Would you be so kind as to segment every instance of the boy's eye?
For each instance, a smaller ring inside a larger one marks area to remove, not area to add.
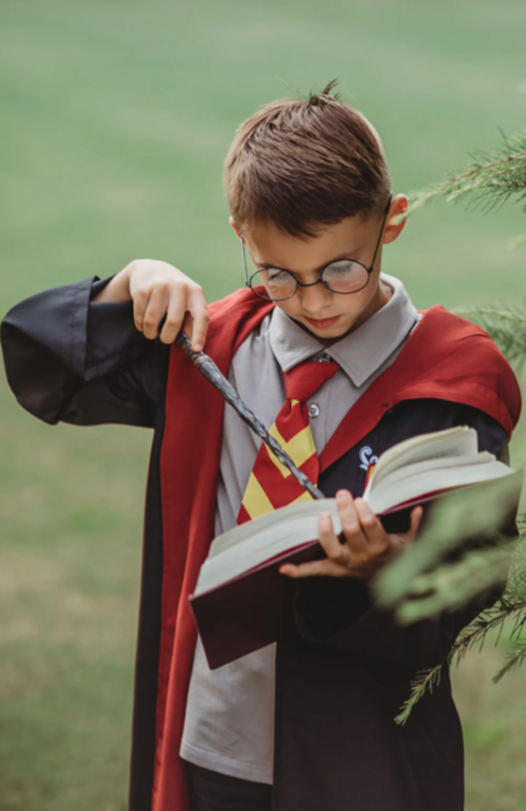
[[[275,268],[268,268],[263,272],[267,274],[267,281],[275,283],[287,283],[287,284],[291,282],[291,274],[286,271]]]
[[[323,272],[322,278],[325,284],[331,291],[339,293],[349,293],[356,292],[361,289],[367,284],[369,272],[360,262],[344,259],[338,260],[326,266]]]
[[[350,274],[356,271],[359,266],[359,264],[351,260],[344,259],[333,262],[326,266],[324,275],[330,275],[334,276]]]

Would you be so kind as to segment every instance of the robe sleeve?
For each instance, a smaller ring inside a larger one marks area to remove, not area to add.
[[[166,382],[169,348],[158,339],[148,340],[136,329],[133,318],[133,302],[95,302],[91,300],[113,277],[100,280],[97,275],[83,280],[43,291],[18,303],[5,316],[0,327],[0,336],[8,383],[21,406],[35,416],[52,425],[60,421],[78,425],[117,423],[146,427],[153,427],[155,407],[163,400]]]
[[[423,620],[408,626],[400,626],[395,623],[392,612],[377,607],[367,584],[356,578],[312,577],[297,581],[294,611],[296,628],[304,639],[331,648],[336,648],[419,669],[431,667],[445,660],[459,632],[484,609],[492,605],[502,593],[504,586],[497,587],[454,612],[445,612],[436,618]],[[506,432],[494,419],[477,409],[465,409],[452,403],[452,408],[460,410],[458,424],[469,424],[478,430],[479,449],[493,452],[503,463],[510,464]],[[503,531],[512,537],[518,534],[513,520]]]

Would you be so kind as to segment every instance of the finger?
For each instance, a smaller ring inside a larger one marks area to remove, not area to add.
[[[172,289],[168,306],[165,322],[160,334],[160,339],[163,343],[168,344],[173,343],[179,332],[185,316],[186,303],[183,295],[180,289]]]
[[[424,512],[423,506],[416,506],[412,511],[410,517],[410,528],[408,533],[411,543],[414,539],[419,529]]]
[[[410,527],[407,533],[395,534],[389,536],[391,540],[393,548],[395,551],[404,547],[410,546],[414,541],[424,513],[423,507],[417,506],[411,511],[410,518]]]
[[[388,536],[379,518],[375,515],[366,501],[362,498],[357,498],[354,503],[362,531],[369,546],[375,551],[385,548],[388,544]]]
[[[341,490],[336,493],[336,499],[344,536],[346,540],[346,544],[351,553],[362,555],[368,553],[368,545],[361,528],[359,519],[351,493],[347,490]]]
[[[331,516],[326,513],[320,516],[318,524],[318,535],[320,543],[328,558],[341,565],[347,565],[350,561],[350,550],[346,544],[342,544],[334,532],[332,520]]]
[[[203,349],[205,342],[209,324],[209,317],[205,297],[200,287],[190,298],[190,305],[188,308],[192,321],[190,330],[188,334],[192,344],[192,348],[197,352]]]
[[[142,289],[142,288],[133,291],[132,297],[133,301],[134,319],[135,325],[138,330],[142,332],[143,328],[144,316],[150,297],[152,291],[149,289]]]
[[[162,285],[157,285],[152,291],[144,314],[143,323],[143,333],[145,337],[151,340],[157,337],[159,323],[167,311],[169,298],[169,290],[168,286]]]

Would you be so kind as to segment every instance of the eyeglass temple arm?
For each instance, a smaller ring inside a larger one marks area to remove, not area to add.
[[[369,269],[369,273],[373,271],[374,264],[383,233],[384,229],[385,222],[391,205],[393,194],[391,190],[389,197],[385,210],[379,237],[376,246],[373,258]]]
[[[240,234],[240,237],[242,252],[243,263],[245,279],[245,286],[250,287],[247,264],[245,246],[244,238],[242,234]]]
[[[186,334],[182,330],[174,340],[203,375],[219,392],[249,426],[265,443],[280,461],[290,472],[302,487],[308,491],[314,499],[321,499],[326,498],[323,494],[302,471],[297,468],[292,460],[279,444],[268,432],[264,426],[242,400],[212,359],[203,352],[196,352],[192,349],[191,342]]]

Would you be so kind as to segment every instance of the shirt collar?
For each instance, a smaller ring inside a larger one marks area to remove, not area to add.
[[[334,359],[356,387],[360,387],[384,362],[408,335],[417,320],[417,310],[411,302],[403,284],[398,278],[381,272],[380,280],[391,287],[393,292],[388,302],[359,327],[329,347],[324,347],[315,336],[307,332],[276,306],[272,312],[269,334],[271,349],[283,372],[288,372],[291,368],[321,352]]]

